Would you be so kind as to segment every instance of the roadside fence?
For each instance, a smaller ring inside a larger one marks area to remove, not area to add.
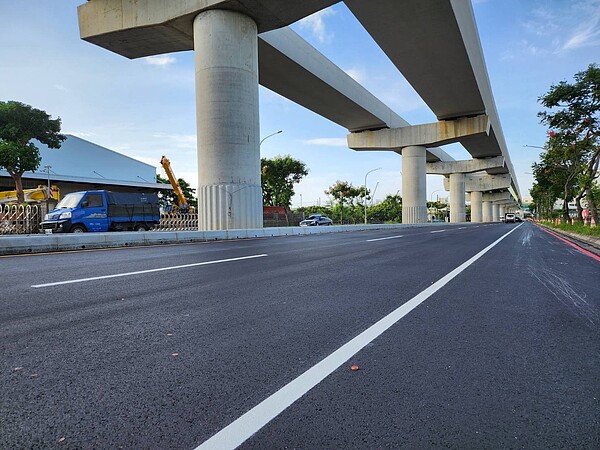
[[[42,220],[48,209],[45,203],[29,205],[24,204],[20,205],[0,205],[0,235],[27,234],[35,234],[39,233],[39,227]]]
[[[187,213],[183,214],[179,213],[163,213],[161,216],[160,223],[154,226],[153,231],[198,231],[198,213]]]

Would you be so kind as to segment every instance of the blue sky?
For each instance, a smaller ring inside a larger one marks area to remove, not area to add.
[[[0,0],[0,100],[18,100],[61,117],[64,131],[159,167],[161,154],[169,156],[176,175],[197,186],[194,73],[192,51],[135,60],[129,60],[79,39],[76,8],[83,0]],[[536,115],[541,109],[536,99],[546,92],[551,84],[572,79],[573,75],[600,59],[600,0],[474,0],[473,5],[492,87],[509,151],[523,196],[527,197],[532,183],[531,164],[538,159],[539,151],[523,145],[543,145],[547,134]],[[323,191],[339,179],[362,185],[366,171],[382,167],[368,176],[369,189],[377,188],[376,199],[401,191],[401,157],[391,152],[354,152],[345,146],[345,129],[261,87],[260,94],[261,137],[280,130],[284,132],[264,141],[261,151],[265,158],[287,153],[306,163],[311,173],[297,186],[293,206],[299,206],[301,193],[304,206],[328,201]],[[339,3],[294,25],[293,29],[413,125],[432,122],[435,117],[362,28],[343,4]],[[442,189],[442,177],[428,175],[428,199],[448,196]],[[456,159],[468,159],[468,154],[458,144],[443,148]]]

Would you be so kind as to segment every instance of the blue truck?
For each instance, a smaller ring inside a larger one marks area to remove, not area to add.
[[[147,231],[160,221],[159,197],[154,193],[127,193],[102,190],[94,190],[71,193],[65,196],[57,205],[55,209],[46,214],[40,228],[42,233],[70,233],[120,231]]]

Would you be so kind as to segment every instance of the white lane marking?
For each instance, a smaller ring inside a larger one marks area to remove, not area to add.
[[[460,230],[468,228],[466,227],[459,227],[458,229]]]
[[[440,233],[448,230],[445,229],[443,230],[431,231],[431,233]]]
[[[398,236],[394,236],[381,238],[370,239],[365,242],[372,242],[384,240],[394,239],[403,237],[403,235],[396,235]]]
[[[258,254],[260,255],[255,255],[218,260],[196,263],[174,266],[138,271],[94,277],[49,283],[34,285],[30,286],[33,288],[40,288],[60,285],[85,282],[90,281],[128,276],[142,274],[164,271],[180,269],[199,266],[216,264],[220,263],[237,261],[263,257],[267,257],[267,254]]]
[[[519,227],[511,230],[439,280],[383,318],[335,351],[292,381],[244,414],[200,445],[194,450],[219,449],[234,449],[243,443],[268,423],[328,376],[358,352],[448,283],[470,266]]]

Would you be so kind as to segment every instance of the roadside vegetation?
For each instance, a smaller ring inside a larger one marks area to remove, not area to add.
[[[558,226],[555,222],[549,221],[542,221],[543,224],[549,227],[568,232],[589,236],[596,237],[600,238],[600,227],[598,226],[594,228],[591,227],[582,223],[577,222],[573,224],[569,223],[562,223]]]
[[[550,219],[560,217],[564,223],[563,227],[581,227],[576,229],[593,231],[583,226],[585,218],[599,222],[598,211],[600,204],[600,186],[598,180],[600,160],[600,68],[595,64],[590,64],[587,70],[575,74],[573,84],[565,81],[552,85],[547,93],[539,98],[539,102],[546,110],[537,114],[543,124],[548,126],[547,138],[539,163],[534,163],[532,167],[535,180],[531,193],[533,201],[529,208],[537,219]],[[571,201],[575,203],[576,211],[570,213],[568,205]],[[558,199],[562,202],[562,209],[556,210],[554,206]],[[572,214],[577,224],[570,225]]]

